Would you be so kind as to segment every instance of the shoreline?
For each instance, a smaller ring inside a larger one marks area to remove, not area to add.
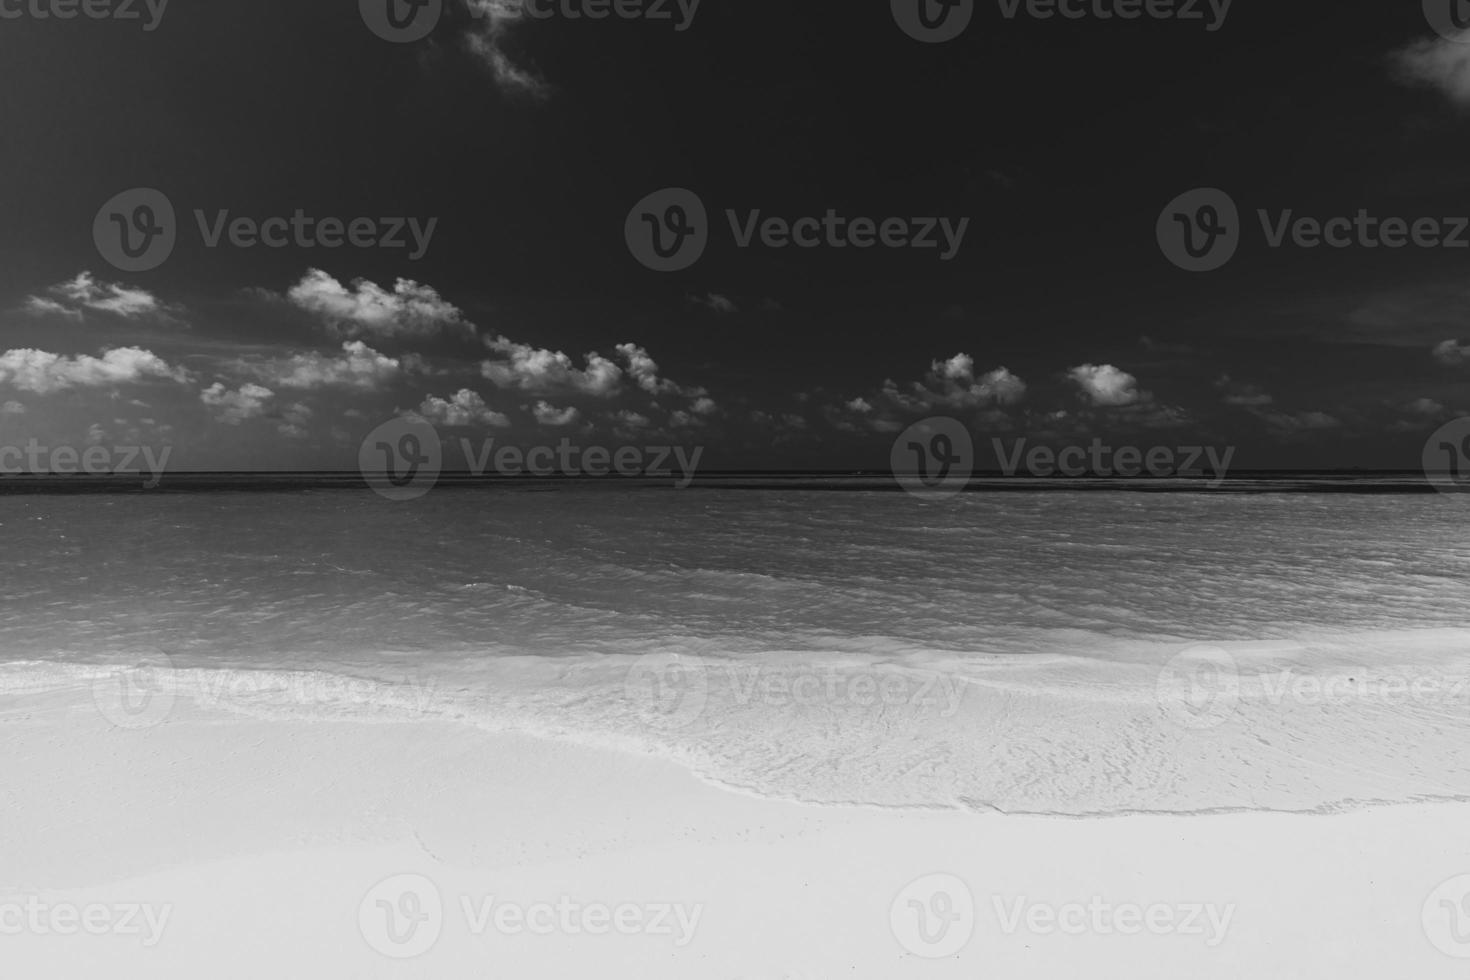
[[[0,935],[20,975],[113,975],[257,977],[268,970],[327,977],[596,976],[858,977],[1095,974],[1148,977],[1325,974],[1334,970],[1456,977],[1464,965],[1438,949],[1420,920],[1437,887],[1470,869],[1466,803],[1410,803],[1337,814],[1122,815],[1090,818],[834,807],[752,797],[712,786],[670,761],[442,722],[268,721],[182,704],[162,725],[135,731],[116,728],[72,692],[0,697],[8,833],[0,846],[0,909],[28,897],[51,906],[133,902],[171,909],[161,940],[145,948],[139,936]],[[435,940],[410,960],[376,916],[422,909],[424,879],[440,897]],[[954,925],[968,941],[945,955],[939,926],[921,932],[906,916],[967,906],[971,916]],[[627,933],[586,931],[604,912],[642,926]],[[541,935],[516,915],[550,914],[572,915]],[[668,923],[695,922],[691,933],[650,931],[661,909]],[[1154,917],[1130,935],[1135,914]]]

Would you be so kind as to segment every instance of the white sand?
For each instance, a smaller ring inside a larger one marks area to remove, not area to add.
[[[1470,805],[1449,802],[1372,808],[1332,815],[1249,814],[1072,818],[807,806],[735,794],[700,781],[668,761],[437,722],[263,721],[180,703],[161,724],[136,731],[114,727],[96,709],[89,688],[0,696],[0,969],[4,978],[537,977],[739,978],[1052,977],[1465,977],[1470,953],[1470,908],[1455,922],[1442,902],[1470,891],[1435,888],[1470,869]],[[515,931],[518,910],[528,910],[541,932]],[[101,933],[93,936],[65,916],[73,907]],[[927,944],[910,900],[929,910]],[[387,934],[388,910],[396,910],[402,945]],[[124,932],[105,931],[138,905]],[[1064,916],[1068,931],[1047,926],[1049,913]],[[974,898],[973,922],[957,882]],[[935,914],[958,916],[942,933]]]

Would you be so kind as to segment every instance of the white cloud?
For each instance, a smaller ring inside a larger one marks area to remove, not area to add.
[[[548,426],[559,427],[573,424],[579,420],[580,412],[574,407],[559,409],[545,401],[539,401],[533,408],[533,413],[538,423]]]
[[[477,24],[468,39],[471,50],[482,59],[491,70],[501,88],[509,92],[539,98],[548,97],[551,91],[550,86],[530,69],[517,64],[504,49],[508,33],[525,18],[524,0],[465,0]]]
[[[1227,374],[1221,376],[1215,383],[1215,387],[1225,392],[1223,400],[1226,404],[1246,408],[1259,408],[1274,404],[1274,398],[1256,385],[1237,383]]]
[[[27,413],[27,407],[22,403],[11,399],[0,406],[0,415],[21,415]]]
[[[1428,416],[1437,416],[1447,411],[1443,404],[1431,398],[1421,397],[1407,404],[1404,409],[1410,413]]]
[[[35,296],[28,297],[25,309],[34,315],[58,315],[77,320],[84,318],[83,310],[92,310],[131,319],[167,313],[169,309],[148,291],[113,283],[97,281],[89,271],[83,271],[72,280],[49,287],[48,292],[62,301]]]
[[[719,314],[726,315],[734,314],[739,312],[738,306],[731,299],[721,294],[709,293],[702,297],[693,295],[687,296],[688,300]]]
[[[54,300],[36,296],[30,296],[25,303],[24,310],[34,316],[58,316],[76,321],[84,320],[84,313],[79,309],[74,309]]]
[[[304,439],[309,435],[307,425],[315,413],[307,406],[300,403],[296,403],[289,406],[282,412],[281,419],[277,426],[277,432],[285,437],[293,439]]]
[[[458,308],[441,297],[434,288],[408,279],[397,279],[392,293],[365,279],[354,280],[350,288],[319,269],[310,269],[287,294],[287,299],[296,306],[321,317],[331,331],[340,337],[371,336],[381,338],[411,337],[421,338],[447,332],[473,336],[475,327],[466,321]]]
[[[1457,104],[1470,104],[1470,43],[1437,37],[1417,41],[1392,53],[1390,57],[1391,64],[1402,81],[1435,89]]]
[[[1433,348],[1432,355],[1436,361],[1447,366],[1459,366],[1470,358],[1470,346],[1460,344],[1458,340],[1450,339],[1440,343]]]
[[[627,361],[629,373],[642,389],[656,395],[674,388],[671,382],[660,380],[658,376],[659,367],[645,349],[630,343],[618,345],[616,349]]]
[[[265,403],[275,395],[271,389],[249,382],[236,390],[231,391],[222,383],[217,382],[200,393],[201,402],[216,410],[216,418],[225,424],[238,425],[246,420],[263,415]]]
[[[708,394],[703,388],[683,386],[669,379],[661,378],[659,366],[643,347],[631,343],[617,345],[616,350],[623,358],[627,366],[627,372],[644,391],[655,396],[672,394],[698,400]]]
[[[294,389],[310,389],[335,386],[371,390],[380,387],[400,374],[401,366],[399,360],[383,355],[360,341],[350,341],[342,344],[342,355],[329,355],[318,352],[297,354],[282,360],[242,364],[241,368],[248,371],[267,384]]]
[[[1136,377],[1111,365],[1098,365],[1087,364],[1069,369],[1068,377],[1075,382],[1094,406],[1123,407],[1151,400],[1150,394],[1138,390]]]
[[[1317,432],[1341,428],[1341,421],[1332,415],[1318,411],[1310,411],[1291,414],[1277,412],[1261,413],[1261,418],[1280,435],[1292,436],[1310,432]]]
[[[650,425],[650,419],[646,416],[630,410],[625,410],[616,413],[613,418],[616,423],[634,429],[644,429]]]
[[[451,427],[482,425],[502,428],[511,425],[508,417],[489,408],[481,395],[469,389],[462,389],[448,400],[431,396],[426,398],[419,409],[420,414],[434,422]]]
[[[887,401],[907,411],[922,411],[942,407],[959,410],[997,405],[1015,405],[1025,397],[1027,384],[1003,366],[977,377],[973,358],[967,354],[961,353],[943,361],[934,361],[922,382],[914,382],[906,393],[891,380],[884,382],[883,395]],[[863,398],[847,403],[850,411],[866,413],[858,404],[869,405]]]
[[[175,368],[149,350],[129,347],[105,350],[101,357],[86,355],[66,356],[33,349],[12,349],[0,356],[0,384],[8,384],[20,390],[43,394],[79,387],[99,387],[157,379],[182,383],[189,380],[188,372],[181,368]]]
[[[486,346],[503,356],[500,360],[485,361],[481,365],[481,374],[500,388],[540,393],[580,393],[610,398],[620,390],[623,371],[614,363],[595,352],[586,355],[586,369],[577,368],[571,358],[562,352],[536,348],[497,336],[486,340]]]

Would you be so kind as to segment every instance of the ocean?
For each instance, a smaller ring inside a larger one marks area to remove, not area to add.
[[[821,803],[1076,814],[1274,809],[1317,812],[1379,802],[1470,797],[1469,497],[1446,494],[973,493],[933,502],[898,493],[773,489],[565,487],[446,489],[404,504],[352,489],[0,495],[6,559],[0,566],[0,684],[13,689],[91,683],[102,697],[149,703],[141,718],[181,699],[258,715],[397,721],[428,716],[674,758],[703,778],[752,793]]]

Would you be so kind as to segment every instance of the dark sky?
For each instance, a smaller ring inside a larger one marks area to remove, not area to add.
[[[1470,46],[1437,35],[1417,3],[1234,0],[1222,22],[1204,1],[1197,20],[1099,18],[1130,0],[1086,0],[1081,19],[1006,16],[1000,2],[976,2],[968,29],[947,43],[912,40],[885,2],[703,0],[685,30],[674,0],[671,20],[518,18],[498,0],[478,19],[453,0],[426,40],[395,44],[376,36],[350,0],[170,1],[153,31],[141,0],[138,20],[37,18],[29,0],[5,0],[0,27],[0,330],[0,443],[172,445],[178,469],[352,467],[362,435],[400,410],[423,411],[448,435],[518,444],[703,445],[706,467],[883,467],[897,431],[928,415],[955,416],[985,445],[990,438],[1238,447],[1236,466],[1417,468],[1427,435],[1470,408],[1470,247],[1269,247],[1258,216],[1435,218],[1447,234],[1470,209]],[[783,218],[970,219],[959,252],[946,262],[937,248],[737,248],[725,211]],[[194,211],[263,220],[300,210],[313,218],[438,219],[424,256],[383,247],[206,247]],[[709,247],[692,267],[669,273],[644,268],[625,244],[624,224],[639,199],[669,187],[691,189],[708,210]],[[1185,272],[1166,259],[1154,229],[1168,202],[1195,188],[1220,188],[1239,208],[1239,251],[1217,271]],[[92,225],[105,201],[136,187],[160,190],[177,212],[177,245],[157,267],[126,272],[98,251]]]

